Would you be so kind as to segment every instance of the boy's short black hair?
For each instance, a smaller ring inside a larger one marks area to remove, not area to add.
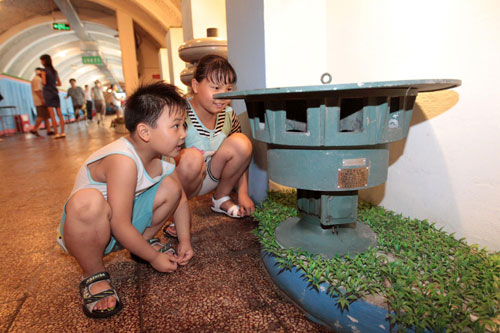
[[[187,102],[179,92],[176,86],[168,84],[163,81],[159,81],[151,84],[141,85],[132,95],[127,98],[124,115],[125,119],[125,126],[130,133],[134,133],[139,123],[144,123],[154,128],[156,127],[156,123],[162,112],[164,107],[166,106],[170,115],[173,113],[185,113],[188,107]]]
[[[214,55],[206,55],[200,59],[198,63],[193,77],[199,82],[206,78],[209,81],[215,84],[232,84],[236,83],[237,79],[236,73],[234,69],[228,61],[224,58],[220,56]]]
[[[76,79],[72,78],[70,78],[69,83],[73,82],[72,81],[76,82]]]

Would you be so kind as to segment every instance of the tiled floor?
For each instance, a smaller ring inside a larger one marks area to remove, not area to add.
[[[65,201],[72,187],[77,170],[88,155],[101,146],[121,136],[108,128],[81,122],[67,125],[67,139],[57,140],[45,137],[37,138],[30,134],[7,136],[0,144],[0,331],[11,332],[211,332],[322,332],[327,330],[306,319],[302,312],[284,298],[269,278],[260,260],[258,243],[250,233],[257,223],[251,219],[235,220],[211,212],[209,208],[210,197],[206,196],[191,201],[193,220],[193,247],[196,255],[188,265],[171,274],[158,273],[149,266],[132,262],[128,251],[123,250],[106,257],[106,266],[125,306],[120,315],[104,320],[89,319],[82,314],[78,285],[81,273],[74,259],[60,250],[55,241],[55,231]]]

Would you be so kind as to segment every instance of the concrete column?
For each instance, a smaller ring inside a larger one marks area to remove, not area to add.
[[[126,13],[118,9],[116,11],[119,35],[122,57],[122,64],[125,83],[125,90],[128,96],[137,88],[139,82],[137,66],[137,59],[135,45],[133,22],[132,17]]]
[[[228,58],[238,74],[237,90],[244,90],[271,87],[305,85],[319,85],[321,75],[327,70],[326,37],[326,0],[303,1],[299,0],[226,0],[226,8],[228,43]],[[249,185],[251,197],[258,202],[262,201],[265,197],[268,186],[267,170],[267,145],[254,141],[254,157],[250,166]],[[246,116],[246,108],[243,102],[234,101],[234,106],[239,114],[240,119]]]
[[[185,92],[187,92],[187,87],[181,82],[180,77],[180,73],[184,68],[186,64],[183,60],[179,58],[178,50],[180,46],[183,42],[183,32],[182,28],[170,28],[167,34],[166,41],[167,39],[167,45],[169,65],[169,69],[170,83],[175,85]]]
[[[158,54],[158,60],[159,66],[160,78],[166,82],[170,83],[170,75],[169,64],[168,49],[166,48],[160,48]]]
[[[264,29],[264,10],[263,1],[227,0],[226,4],[228,39],[228,59],[237,72],[238,80],[236,90],[244,90],[262,88],[266,86],[265,50]],[[233,106],[241,120],[243,130],[252,140],[254,151],[253,158],[249,168],[249,193],[254,202],[260,202],[265,199],[268,186],[267,170],[267,160],[266,156],[267,144],[253,140],[249,129],[248,116],[244,102],[240,100],[233,100]]]

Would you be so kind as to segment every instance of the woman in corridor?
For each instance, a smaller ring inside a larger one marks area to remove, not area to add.
[[[66,137],[64,119],[61,110],[60,105],[60,101],[57,86],[62,86],[57,72],[53,66],[51,58],[49,54],[45,54],[40,57],[41,62],[45,69],[42,73],[43,92],[43,96],[51,118],[54,129],[55,135],[54,137],[57,139]],[[59,134],[58,131],[57,124],[55,114],[56,110],[58,116],[61,129]]]

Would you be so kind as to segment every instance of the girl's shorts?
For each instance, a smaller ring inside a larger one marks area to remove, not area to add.
[[[196,148],[194,148],[198,150],[202,153],[206,166],[206,172],[205,177],[202,182],[202,185],[200,189],[197,193],[192,193],[191,197],[201,196],[206,194],[216,189],[218,185],[220,180],[216,178],[212,175],[211,168],[211,162],[212,158],[216,151],[205,152]]]
[[[135,198],[133,203],[132,220],[132,225],[142,234],[146,228],[151,226],[153,214],[153,203],[158,189],[163,179],[148,189]],[[66,213],[65,208],[67,203],[66,201],[59,227],[57,230],[58,233],[57,242],[64,251],[68,252],[64,242],[63,229],[66,218]],[[120,250],[123,248],[111,234],[111,238],[104,252],[105,255],[111,252]]]

